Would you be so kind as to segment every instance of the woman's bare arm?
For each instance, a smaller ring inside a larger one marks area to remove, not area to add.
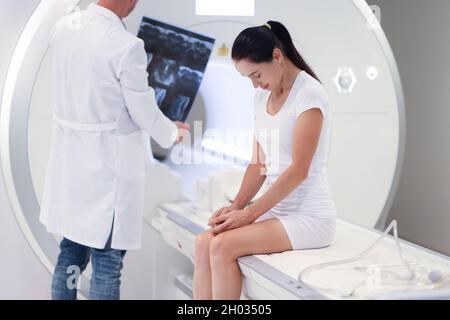
[[[240,189],[232,205],[237,209],[242,209],[246,207],[258,192],[261,188],[266,178],[265,155],[263,151],[256,138],[254,138],[253,145],[252,159],[246,170]]]
[[[258,217],[272,208],[287,196],[303,181],[307,178],[310,165],[317,147],[320,136],[323,120],[323,116],[319,108],[313,108],[303,113],[297,118],[294,131],[294,136],[292,150],[292,163],[275,182],[265,194],[253,204],[247,208],[249,213],[254,217]]]

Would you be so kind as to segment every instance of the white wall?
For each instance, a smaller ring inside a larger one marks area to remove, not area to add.
[[[23,235],[16,221],[8,201],[1,171],[0,172],[0,288],[0,299],[48,299],[50,296],[50,275],[34,254]],[[26,21],[36,6],[39,1],[35,0],[22,0],[18,1],[4,0],[0,0],[0,39],[1,43],[0,58],[0,98],[2,95],[3,89],[3,85],[11,55],[17,41],[17,37],[24,26]]]
[[[404,238],[445,254],[450,255],[450,96],[450,40],[449,36],[450,24],[450,0],[368,0],[367,3],[378,5],[381,9],[381,23],[393,49],[399,68],[403,83],[406,105],[406,118],[407,128],[405,162],[396,198],[390,213],[389,220],[396,218],[399,222],[399,234]]]

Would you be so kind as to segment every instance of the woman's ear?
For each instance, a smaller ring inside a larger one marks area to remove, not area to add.
[[[277,63],[282,64],[283,62],[283,56],[282,51],[278,48],[274,48],[273,53],[273,60]]]

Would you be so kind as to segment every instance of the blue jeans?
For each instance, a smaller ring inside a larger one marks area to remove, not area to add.
[[[60,242],[60,252],[54,272],[52,282],[52,300],[76,300],[77,296],[77,288],[78,278],[85,269],[91,257],[93,271],[90,283],[89,299],[96,300],[116,300],[120,299],[121,270],[123,266],[122,262],[126,252],[125,250],[117,250],[111,248],[111,243],[112,231],[104,249],[98,249],[92,248],[76,243],[65,238]]]

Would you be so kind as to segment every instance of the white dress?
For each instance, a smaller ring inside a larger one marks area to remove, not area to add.
[[[326,167],[328,156],[331,129],[330,114],[326,93],[320,82],[302,70],[297,77],[287,99],[279,111],[273,116],[267,113],[267,103],[270,96],[270,91],[258,90],[255,96],[255,136],[266,156],[267,177],[266,182],[269,188],[289,166],[292,161],[292,148],[294,128],[297,118],[305,111],[314,108],[320,109],[324,118],[319,141],[309,169],[308,177],[285,198],[270,210],[259,217],[256,221],[261,221],[272,218],[279,219],[286,231],[292,245],[293,249],[311,249],[329,246],[332,241],[335,231],[337,214],[330,190],[326,174]]]

